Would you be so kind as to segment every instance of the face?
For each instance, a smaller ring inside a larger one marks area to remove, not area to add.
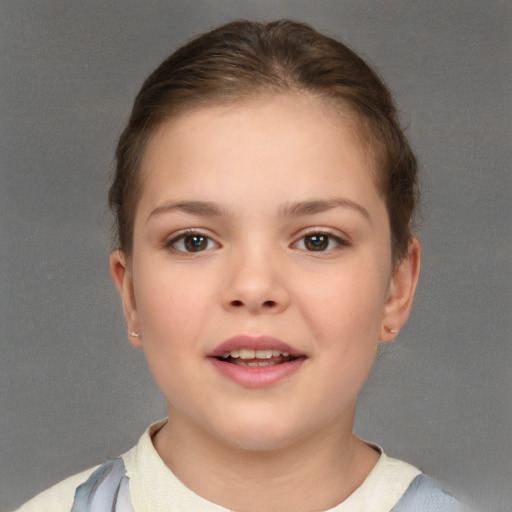
[[[127,260],[119,251],[112,254],[111,271],[122,295],[129,330],[142,333],[131,341],[144,349],[152,374],[168,400],[170,417],[220,441],[239,447],[264,450],[282,447],[330,429],[351,429],[356,397],[372,365],[379,340],[389,341],[406,320],[417,278],[419,251],[417,244],[398,268],[392,266],[389,222],[385,204],[371,177],[370,165],[350,121],[330,116],[326,107],[311,97],[284,97],[255,101],[229,108],[210,108],[188,113],[159,128],[149,143],[142,164],[143,187],[135,218],[133,252]]]

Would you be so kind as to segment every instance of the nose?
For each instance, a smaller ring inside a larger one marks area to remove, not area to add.
[[[226,262],[226,285],[223,291],[222,298],[224,308],[231,311],[241,310],[253,314],[267,313],[272,314],[283,312],[290,304],[290,295],[286,285],[282,265],[278,260],[277,256],[258,250],[241,252]]]

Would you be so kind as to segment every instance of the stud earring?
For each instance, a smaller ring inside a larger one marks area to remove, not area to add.
[[[400,331],[399,330],[394,328],[387,329],[389,330],[389,333],[396,334]]]
[[[141,333],[140,333],[133,331],[130,334],[130,336],[135,337],[141,337]]]

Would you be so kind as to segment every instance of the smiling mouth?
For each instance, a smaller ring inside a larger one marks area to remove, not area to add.
[[[216,358],[220,361],[246,367],[263,367],[272,366],[289,362],[298,358],[289,354],[289,352],[272,349],[260,349],[240,348],[242,349],[232,350],[228,352],[224,352],[221,356]]]
[[[220,374],[242,387],[255,389],[271,387],[289,379],[302,367],[302,363],[307,359],[307,355],[275,337],[266,335],[260,336],[242,335],[234,336],[224,341],[211,352],[208,357]]]

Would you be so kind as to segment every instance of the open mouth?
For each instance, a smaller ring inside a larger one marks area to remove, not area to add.
[[[220,374],[243,387],[250,388],[265,388],[276,385],[281,381],[285,381],[301,368],[303,362],[307,359],[307,355],[293,347],[272,336],[252,336],[241,334],[228,339],[223,342],[208,354],[208,358]]]
[[[290,362],[298,358],[289,354],[289,352],[277,350],[278,349],[260,349],[240,348],[242,349],[232,350],[228,352],[224,352],[221,356],[216,358],[220,361],[246,367],[265,367]]]

